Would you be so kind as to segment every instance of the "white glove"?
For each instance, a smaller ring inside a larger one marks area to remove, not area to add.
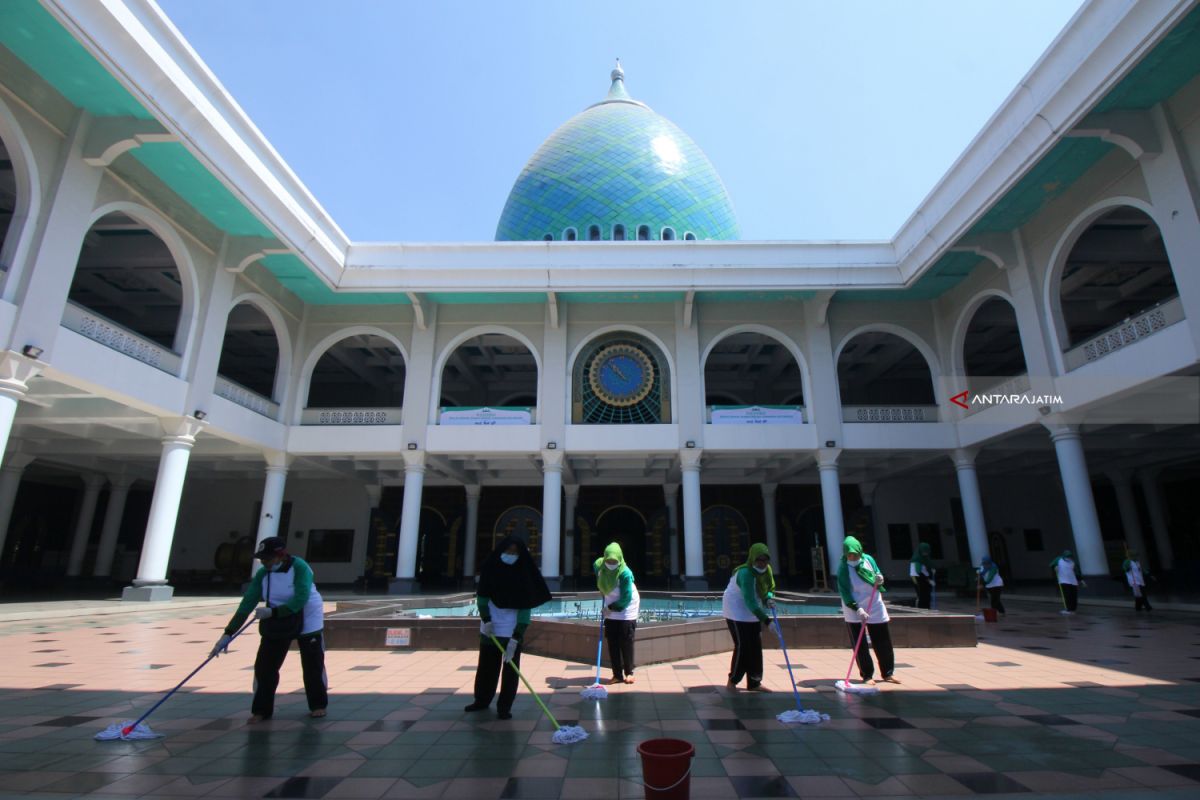
[[[228,647],[233,638],[231,635],[226,634],[221,636],[217,643],[210,652],[210,657],[217,657],[223,652],[228,653]]]
[[[857,609],[857,613],[862,623],[867,623],[869,619],[869,612],[865,609],[860,607]]]
[[[876,588],[882,585],[884,581],[884,578],[882,574],[877,574],[875,578],[874,585]]]
[[[492,621],[482,622],[481,630],[481,634],[484,636],[490,637],[494,636],[494,627]]]
[[[262,606],[256,608],[254,613],[257,620],[261,620],[272,617],[273,613],[272,607]]]
[[[503,662],[506,663],[513,659],[520,643],[514,638],[510,638],[507,644],[503,658]]]
[[[770,609],[775,609],[776,605],[774,598],[767,598],[765,602],[766,607]]]

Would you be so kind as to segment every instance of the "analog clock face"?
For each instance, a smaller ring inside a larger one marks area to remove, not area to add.
[[[609,405],[621,407],[634,405],[646,397],[653,385],[654,377],[653,364],[645,353],[629,345],[617,344],[604,348],[593,359],[589,373],[589,382],[595,395]]]

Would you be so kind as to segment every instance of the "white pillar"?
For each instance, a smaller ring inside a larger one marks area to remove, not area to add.
[[[16,413],[20,401],[28,392],[27,381],[41,372],[42,366],[39,362],[18,353],[9,351],[0,355],[0,453],[5,453]],[[0,546],[3,541],[3,534],[0,534]]]
[[[1055,446],[1079,564],[1082,574],[1086,576],[1109,574],[1104,546],[1078,427],[1065,425],[1047,425]]]
[[[124,589],[122,599],[140,601],[169,600],[174,591],[167,583],[167,571],[190,454],[203,424],[191,417],[162,422],[167,434],[162,440],[162,450],[137,575],[132,585]]]
[[[4,466],[0,470],[0,556],[3,552],[14,504],[25,467],[34,460],[32,456],[16,453],[11,453],[4,460]]]
[[[579,485],[567,485],[564,492],[565,502],[563,517],[564,521],[563,528],[564,535],[563,548],[563,576],[574,576],[575,558],[575,514],[579,491]]]
[[[541,546],[541,572],[552,590],[558,587],[560,572],[561,508],[563,459],[563,450],[547,450],[542,452],[543,466],[543,500]]]
[[[707,589],[704,566],[700,467],[702,451],[697,449],[686,449],[680,452],[682,480],[684,525],[685,589]]]
[[[290,459],[278,456],[268,456],[268,462],[255,543],[255,551],[257,551],[257,545],[265,539],[279,534],[279,520],[282,509],[289,463]],[[258,564],[257,560],[252,560],[251,575],[257,570]]]
[[[1148,564],[1148,557],[1133,492],[1132,477],[1129,472],[1122,470],[1115,470],[1109,473],[1109,477],[1113,484],[1117,500],[1125,538],[1125,544],[1128,549],[1137,553],[1144,564]]]
[[[464,485],[466,496],[466,514],[464,550],[463,549],[464,577],[472,580],[477,577],[476,562],[476,552],[478,532],[478,514],[482,487],[478,485]]]
[[[106,577],[110,575],[127,498],[134,479],[123,476],[109,476],[110,487],[109,496],[92,574],[96,577]]]
[[[97,501],[101,490],[105,483],[105,479],[99,476],[91,475],[85,478],[85,489],[69,553],[67,569],[66,573],[67,577],[76,577],[80,576],[87,545],[94,518]]]
[[[818,467],[820,480],[825,526],[827,556],[830,567],[830,576],[836,575],[842,555],[842,547],[845,536],[844,519],[840,496],[840,483],[837,462],[841,452],[840,448],[823,448],[818,451]]]
[[[400,526],[398,542],[395,592],[410,593],[417,591],[415,575],[424,474],[426,469],[424,451],[405,451],[405,475]]]
[[[983,556],[990,554],[987,533],[976,469],[974,463],[977,451],[970,449],[957,449],[951,455],[956,469],[972,566],[980,566]]]
[[[1161,490],[1158,480],[1159,470],[1141,470],[1138,476],[1142,486],[1158,555],[1159,567],[1164,570],[1173,569],[1173,547],[1170,540],[1169,531]]]
[[[668,523],[670,529],[669,540],[670,568],[670,577],[678,577],[680,573],[679,545],[678,547],[679,529],[677,501],[680,484],[669,483],[664,485],[664,499],[667,507]]]
[[[766,543],[770,552],[773,574],[778,575],[782,574],[784,561],[778,545],[776,505],[776,496],[777,484],[769,483],[761,484],[763,503]]]

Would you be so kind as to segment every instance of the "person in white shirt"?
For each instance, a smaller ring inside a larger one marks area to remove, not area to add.
[[[1150,577],[1144,571],[1135,551],[1130,551],[1127,558],[1123,563],[1123,568],[1127,582],[1131,589],[1135,600],[1135,611],[1140,611],[1144,608],[1148,611],[1153,610],[1148,601],[1146,594],[1146,580]]]
[[[991,608],[999,614],[1006,614],[1001,598],[1002,589],[1004,582],[999,572],[998,565],[986,554],[981,561],[981,565],[978,570],[979,574],[979,580],[988,591]]]
[[[921,609],[931,609],[932,594],[935,588],[935,570],[931,558],[931,545],[926,542],[921,542],[910,560],[910,577],[916,587],[917,599],[917,607]]]
[[[1069,549],[1065,549],[1059,557],[1052,561],[1050,566],[1054,570],[1064,607],[1060,613],[1069,615],[1075,613],[1078,601],[1078,589],[1081,584],[1087,586],[1081,578],[1078,566],[1073,558],[1073,552]]]
[[[895,666],[894,651],[890,638],[889,617],[883,600],[884,578],[873,558],[863,552],[863,545],[854,536],[847,536],[843,543],[843,555],[837,576],[837,582],[844,618],[847,623],[852,647],[858,644],[862,624],[866,625],[879,667],[882,680],[891,683],[900,683],[893,674]],[[864,643],[856,652],[856,660],[863,683],[874,684],[875,667]]]
[[[633,574],[624,561],[622,548],[614,541],[606,547],[603,556],[595,561],[593,568],[603,603],[604,637],[608,642],[613,675],[608,684],[635,684],[634,640],[640,605],[640,596],[636,587]]]

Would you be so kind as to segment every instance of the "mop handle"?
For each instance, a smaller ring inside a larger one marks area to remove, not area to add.
[[[558,722],[550,711],[537,694],[530,683],[517,666],[513,660],[509,660],[508,663],[520,678],[533,697],[556,729],[562,727]],[[492,641],[502,653],[506,652],[505,647],[501,645],[495,635],[489,635]]]
[[[600,683],[602,652],[604,633],[604,622],[603,611],[601,611],[600,622],[600,635],[597,648],[596,675],[596,680],[595,682],[598,686]]]
[[[122,730],[122,735],[127,735],[133,730],[185,684],[189,680],[218,655],[214,653],[209,655],[201,664],[181,681],[154,705],[133,723]],[[230,638],[230,643],[246,630],[255,622],[256,618],[252,618]]]
[[[773,605],[771,609],[773,615],[777,634],[780,643],[780,647],[783,652],[792,685],[794,697],[798,711],[804,712],[794,677],[782,631],[779,621],[776,608]]]
[[[860,633],[854,648],[844,683],[848,685],[850,680],[850,675],[857,658],[857,654],[862,643],[867,627],[867,623],[861,623]],[[873,586],[872,593],[868,603],[867,611],[868,617],[873,609],[873,605],[878,591],[878,586]]]

